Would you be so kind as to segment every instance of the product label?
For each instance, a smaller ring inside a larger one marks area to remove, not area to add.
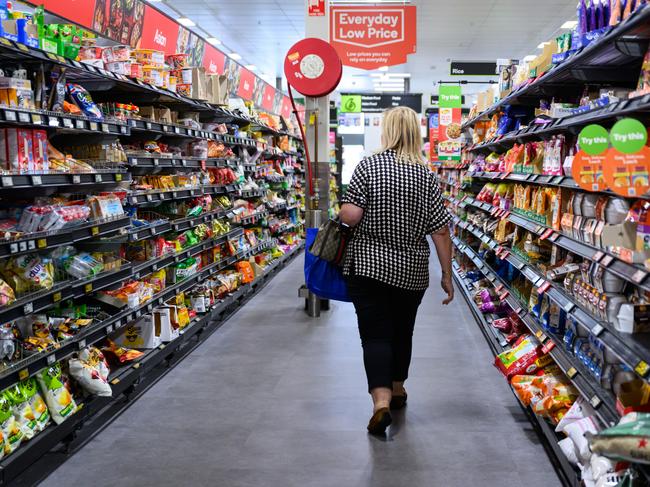
[[[643,146],[641,150],[635,153],[624,153],[620,152],[614,148],[609,149],[606,155],[604,163],[604,174],[605,180],[609,188],[616,193],[622,196],[631,197],[638,197],[646,193],[650,187],[650,148]]]
[[[589,155],[600,155],[608,149],[609,145],[609,135],[606,129],[600,125],[592,124],[582,129],[579,135],[578,140],[580,148],[582,151]]]
[[[572,176],[577,184],[583,189],[589,191],[603,191],[608,188],[603,171],[603,166],[605,159],[607,153],[600,155],[590,155],[580,149],[576,154],[573,160],[572,169]]]
[[[647,131],[644,125],[638,120],[630,118],[626,118],[617,122],[612,128],[610,134],[610,139],[613,147],[619,152],[627,154],[632,154],[641,151],[647,141]]]

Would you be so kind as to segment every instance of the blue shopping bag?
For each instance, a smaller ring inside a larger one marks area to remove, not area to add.
[[[322,298],[347,302],[351,301],[348,294],[346,283],[343,276],[341,268],[310,253],[309,250],[316,237],[319,228],[308,228],[306,232],[305,273],[305,279],[308,289],[313,293]]]

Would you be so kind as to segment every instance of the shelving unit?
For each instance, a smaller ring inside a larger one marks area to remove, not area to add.
[[[273,206],[267,198],[267,181],[256,174],[269,161],[291,160],[290,177],[284,180],[286,197],[295,192],[294,184],[300,185],[301,139],[292,133],[270,127],[257,118],[191,98],[85,64],[0,38],[0,62],[5,66],[19,64],[29,71],[42,64],[46,72],[55,67],[66,68],[67,81],[80,84],[89,91],[94,101],[146,104],[199,114],[200,125],[226,123],[214,131],[172,123],[135,118],[118,119],[106,117],[102,120],[44,110],[0,106],[0,127],[44,129],[54,146],[84,146],[86,140],[127,142],[144,140],[193,142],[201,140],[214,141],[227,147],[226,157],[209,158],[141,152],[127,149],[121,162],[91,161],[93,172],[12,172],[6,169],[0,174],[0,197],[7,202],[62,193],[83,201],[87,196],[115,194],[129,211],[116,218],[90,220],[49,232],[14,234],[0,241],[0,261],[36,253],[41,255],[70,246],[90,252],[108,249],[118,254],[125,249],[151,246],[154,240],[172,240],[201,228],[208,236],[182,246],[137,260],[120,259],[119,266],[82,279],[58,276],[50,288],[17,293],[15,302],[0,307],[0,324],[6,325],[19,318],[45,312],[70,300],[99,311],[91,325],[39,351],[23,351],[21,356],[0,368],[0,392],[59,362],[66,361],[86,347],[98,346],[177,296],[196,289],[234,269],[242,262],[264,256],[255,267],[256,279],[221,298],[206,312],[198,312],[175,340],[145,351],[141,359],[111,370],[112,398],[79,398],[81,407],[61,425],[53,424],[0,461],[0,485],[44,475],[48,468],[29,468],[46,453],[61,444],[70,449],[105,426],[129,402],[157,380],[257,292],[302,250],[302,220],[289,220],[272,230],[267,226],[268,217],[285,217],[298,208],[293,201]],[[120,304],[103,292],[119,288],[125,283],[145,280],[155,272],[166,271],[193,258],[201,264],[184,278],[174,275],[156,293],[139,303]],[[233,175],[226,184],[193,184],[153,185],[140,183],[142,177],[200,177],[200,183],[208,183],[208,175]],[[190,202],[200,200],[206,205],[200,215],[186,210]],[[170,203],[183,207],[182,213],[156,213]],[[279,149],[282,136],[292,141],[286,153]],[[250,206],[246,211],[236,203],[244,201]],[[255,243],[248,244],[249,235],[256,235]]]
[[[647,123],[650,118],[650,94],[632,98],[619,100],[597,108],[583,107],[575,109],[573,114],[559,118],[530,117],[530,122],[511,132],[468,145],[460,164],[446,163],[437,168],[439,183],[453,217],[453,243],[457,260],[454,266],[454,277],[493,353],[497,355],[510,347],[502,334],[491,325],[491,317],[481,312],[473,300],[475,278],[467,279],[468,272],[475,272],[509,309],[523,322],[529,334],[537,338],[543,353],[548,354],[579,393],[592,407],[602,429],[617,424],[621,416],[621,406],[611,386],[596,370],[605,367],[595,356],[591,367],[587,366],[563,331],[553,333],[519,294],[516,282],[522,277],[527,283],[527,288],[547,298],[560,309],[567,322],[575,325],[579,338],[592,340],[603,352],[606,364],[632,371],[637,378],[647,381],[650,374],[650,335],[643,333],[625,334],[611,322],[599,315],[549,272],[547,259],[536,263],[512,244],[512,230],[507,230],[505,240],[497,241],[493,232],[496,224],[506,222],[536,242],[544,241],[560,253],[572,256],[575,262],[586,262],[623,281],[626,289],[638,289],[641,293],[650,291],[649,268],[614,248],[601,247],[594,236],[562,229],[559,224],[551,225],[545,215],[521,210],[509,200],[476,197],[486,183],[519,185],[535,189],[547,187],[567,195],[585,192],[570,175],[487,171],[489,164],[477,163],[490,153],[503,154],[515,145],[550,140],[554,135],[563,134],[571,145],[582,128],[593,123],[609,127],[622,118],[633,117]],[[639,78],[642,60],[650,44],[650,7],[644,4],[628,18],[585,47],[578,50],[537,78],[531,79],[485,110],[462,124],[462,129],[470,135],[477,123],[486,120],[510,106],[537,107],[542,99],[575,101],[580,99],[585,86],[634,88]],[[541,437],[565,485],[581,485],[580,472],[570,464],[557,445],[560,439],[549,422],[528,408],[524,408]],[[598,193],[604,197],[618,197],[614,192],[607,190]],[[648,477],[645,467],[633,466],[644,478]],[[636,199],[649,200],[650,195],[646,194]],[[578,270],[578,278],[585,280]]]

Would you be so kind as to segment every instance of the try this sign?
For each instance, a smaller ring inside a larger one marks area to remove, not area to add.
[[[408,55],[416,52],[416,6],[381,7],[333,6],[330,9],[330,43],[338,52],[344,65],[370,70],[385,66],[396,65],[406,63]]]

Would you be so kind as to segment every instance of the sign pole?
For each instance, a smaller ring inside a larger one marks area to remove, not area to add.
[[[327,214],[329,207],[329,182],[330,176],[329,153],[329,95],[317,98],[306,97],[305,101],[306,107],[305,125],[306,141],[313,159],[312,187],[314,188],[314,195],[312,199],[306,193],[305,210],[306,208],[305,223],[307,228],[316,228],[320,226],[323,216]],[[329,38],[329,2],[316,2],[317,9],[325,8],[324,15],[314,15],[314,8],[310,7],[314,2],[305,2],[305,38],[320,38],[327,42]],[[320,298],[309,291],[307,295],[307,312],[310,317],[320,317],[321,305],[326,309],[327,304],[321,302]]]

